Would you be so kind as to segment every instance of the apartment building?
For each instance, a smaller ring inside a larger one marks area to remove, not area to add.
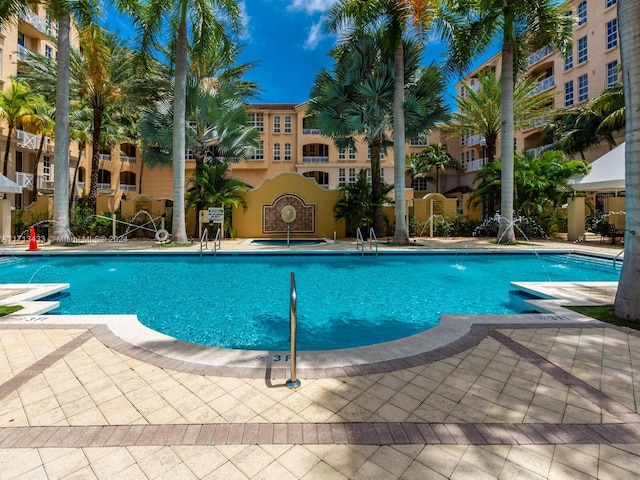
[[[549,91],[556,93],[555,100],[555,107],[560,109],[567,108],[586,107],[593,98],[609,87],[619,82],[620,55],[617,16],[617,0],[570,0],[565,3],[567,14],[574,18],[573,47],[569,55],[564,57],[550,46],[546,46],[528,56],[528,67],[526,73],[539,77],[540,81],[537,93]],[[475,175],[478,169],[487,162],[484,140],[480,135],[469,135],[449,139],[448,144],[451,153],[460,160],[468,173]],[[514,141],[516,150],[530,154],[534,154],[548,147],[544,142],[544,121],[531,128],[516,132]],[[498,53],[469,74],[456,85],[459,95],[464,96],[463,83],[474,87],[479,85],[478,77],[488,70],[494,70],[498,79],[501,73],[500,54]],[[585,153],[587,160],[591,162],[609,150],[609,146],[604,144]]]

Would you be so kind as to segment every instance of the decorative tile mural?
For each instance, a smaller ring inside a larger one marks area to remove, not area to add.
[[[316,204],[306,204],[300,196],[292,194],[284,194],[276,199],[272,204],[262,204],[262,234],[286,234],[288,226],[290,229],[290,233],[295,234],[299,233],[310,234],[315,234],[316,230]]]

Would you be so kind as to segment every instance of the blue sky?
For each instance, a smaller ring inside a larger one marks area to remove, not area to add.
[[[240,40],[245,47],[238,61],[244,63],[255,62],[259,63],[246,76],[247,80],[255,81],[261,87],[260,96],[254,101],[264,103],[300,103],[309,99],[309,93],[316,75],[321,68],[331,68],[333,61],[328,55],[329,50],[335,45],[337,38],[324,32],[323,23],[326,17],[326,13],[337,0],[242,0],[238,2],[241,8],[245,31]],[[130,36],[130,30],[127,26],[128,22],[117,18],[113,13],[108,13],[106,26],[124,37]],[[424,58],[425,63],[442,60],[443,46],[436,41],[427,46]],[[455,90],[449,85],[445,93],[446,103],[454,105]]]
[[[311,87],[318,71],[323,67],[331,68],[333,62],[327,52],[336,44],[336,37],[325,35],[323,25],[326,13],[336,0],[243,0],[241,4],[246,32],[242,40],[246,46],[240,59],[243,62],[257,61],[261,63],[247,75],[248,79],[258,82],[262,90],[259,102],[297,103],[308,100]],[[437,54],[442,51],[442,46],[436,45],[430,48],[430,52],[436,52],[436,58],[425,58],[426,63],[437,59]]]

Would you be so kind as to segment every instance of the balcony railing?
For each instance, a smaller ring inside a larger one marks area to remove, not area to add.
[[[136,157],[132,157],[123,155],[120,156],[121,162],[128,163],[136,163]]]
[[[548,144],[526,150],[524,153],[525,153],[525,157],[529,159],[537,157],[543,152],[553,147],[553,144]]]
[[[545,46],[528,56],[528,65],[530,66],[539,61],[545,57],[551,54],[554,50],[550,44]]]
[[[320,135],[321,133],[322,132],[318,129],[308,128],[303,128],[302,132],[303,132],[304,135]]]
[[[136,185],[124,184],[120,184],[119,187],[121,191],[136,191]]]
[[[111,156],[110,154],[100,153],[98,156],[100,161],[109,161],[111,160]]]
[[[480,135],[469,136],[466,142],[466,146],[471,146],[481,144],[481,143],[486,141],[484,136]]]
[[[97,183],[97,189],[103,190],[107,190],[111,189],[111,184],[109,183]]]
[[[51,35],[52,31],[50,23],[38,16],[36,13],[29,9],[25,9],[24,11],[19,14],[21,18],[39,31],[46,34]]]
[[[552,88],[555,86],[555,79],[554,74],[550,76],[545,78],[539,81],[539,83],[537,87],[532,91],[531,95],[535,95]]]
[[[16,172],[16,183],[20,186],[24,188],[33,188],[33,174],[29,173],[21,172]]]
[[[313,163],[311,164],[320,163],[329,163],[329,157],[327,156],[303,156],[303,163]]]
[[[481,159],[474,160],[467,163],[466,167],[466,171],[469,172],[476,171],[488,163],[488,159],[486,158],[479,158]]]

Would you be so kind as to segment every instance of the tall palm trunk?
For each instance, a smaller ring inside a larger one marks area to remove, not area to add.
[[[2,174],[7,177],[8,171],[8,167],[9,157],[11,145],[11,139],[13,131],[14,126],[11,124],[8,125],[7,137],[4,156]]]
[[[69,214],[68,205],[69,183],[69,93],[70,67],[70,27],[71,21],[70,12],[67,10],[60,15],[58,31],[57,76],[56,90],[55,139],[54,159],[55,165],[54,174],[53,237],[56,242],[63,242],[69,239]]]
[[[377,139],[370,142],[371,160],[371,177],[372,193],[371,198],[373,206],[373,227],[377,237],[385,235],[386,231],[386,222],[385,224],[382,208],[382,182],[380,172],[381,168],[380,166],[381,140]]]
[[[69,211],[72,213],[76,198],[77,187],[76,189],[77,182],[77,178],[80,164],[80,160],[85,147],[85,143],[81,142],[79,146],[78,156],[78,160],[74,169],[74,174],[70,185],[69,202]]]
[[[43,133],[41,137],[38,151],[35,160],[33,170],[33,184],[32,191],[33,201],[37,201],[38,189],[38,170],[39,162],[41,158],[44,146],[45,140],[45,136]]]
[[[497,239],[498,243],[510,244],[515,243],[515,236],[513,222],[514,182],[514,147],[513,143],[514,133],[513,99],[514,85],[514,44],[512,40],[507,40],[503,43],[502,54],[501,109],[501,120],[502,124],[501,131],[501,213],[499,230]],[[509,27],[505,26],[506,32]]]
[[[93,123],[92,142],[91,173],[90,186],[88,200],[88,205],[93,214],[97,214],[97,195],[99,175],[100,147],[101,128],[104,113],[102,108],[94,108],[93,113]]]
[[[405,83],[404,72],[404,50],[402,41],[400,40],[397,47],[394,52],[395,77],[394,84],[393,107],[394,116],[393,121],[394,178],[395,192],[395,226],[393,243],[400,245],[408,243],[407,226],[405,216],[405,130],[404,103],[404,87]]]
[[[176,243],[187,243],[185,215],[185,156],[186,152],[185,137],[186,93],[186,80],[187,38],[186,24],[183,20],[179,26],[176,47],[176,59],[174,105],[173,132],[173,189],[174,197],[172,227],[172,241]],[[186,20],[186,2],[183,0],[184,17]]]
[[[625,138],[626,142],[625,183],[626,196],[625,255],[614,305],[614,314],[619,317],[640,322],[640,289],[637,282],[640,277],[640,115],[638,111],[640,100],[640,84],[637,80],[640,76],[640,15],[640,3],[635,0],[619,0],[618,9],[624,92],[626,112]]]

